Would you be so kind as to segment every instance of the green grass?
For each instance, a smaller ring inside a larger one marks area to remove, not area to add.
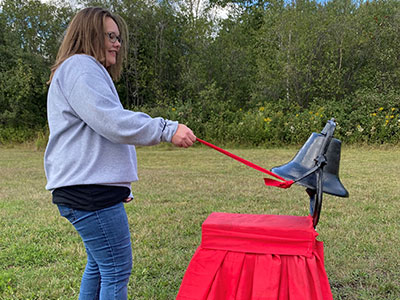
[[[213,211],[243,213],[308,215],[308,200],[303,188],[296,186],[286,190],[263,186],[263,174],[245,166],[209,148],[201,147],[182,149],[162,145],[157,147],[138,148],[138,156],[140,181],[133,184],[135,200],[126,206],[133,242],[133,271],[129,285],[129,299],[174,299],[187,266],[201,239],[201,224]],[[335,299],[400,299],[400,147],[375,148],[343,148],[340,177],[350,194],[350,198],[346,199],[325,195],[319,227],[319,239],[325,244],[325,266]],[[81,275],[85,264],[85,252],[79,237],[69,223],[59,216],[57,209],[51,202],[50,193],[44,189],[46,183],[43,168],[43,152],[24,147],[4,148],[0,149],[0,299],[77,299]],[[288,162],[298,149],[285,149],[229,149],[234,153],[266,168]]]

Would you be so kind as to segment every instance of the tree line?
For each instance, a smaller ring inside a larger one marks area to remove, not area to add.
[[[129,58],[117,87],[122,103],[126,108],[137,109],[187,123],[198,135],[213,141],[242,143],[254,145],[290,143],[300,143],[310,134],[310,130],[320,131],[329,117],[336,117],[338,124],[337,134],[343,140],[350,142],[397,143],[400,137],[400,2],[396,0],[357,1],[351,0],[333,0],[322,2],[311,0],[230,1],[226,0],[126,0],[80,1],[73,7],[69,1],[59,0],[43,3],[38,0],[3,0],[0,5],[0,75],[0,142],[25,139],[46,127],[46,100],[49,69],[54,62],[60,42],[70,20],[81,6],[102,6],[121,15],[129,26]]]

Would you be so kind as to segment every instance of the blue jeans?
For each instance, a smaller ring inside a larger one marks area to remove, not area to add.
[[[122,202],[111,207],[95,211],[86,211],[74,209],[62,205],[58,205],[61,216],[67,218],[73,225],[80,235],[84,243],[87,254],[87,264],[82,278],[80,290],[79,300],[127,300],[127,287],[132,267],[132,253],[129,227],[127,217],[123,203]]]

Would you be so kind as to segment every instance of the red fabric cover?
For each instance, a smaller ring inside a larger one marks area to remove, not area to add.
[[[181,300],[223,300],[227,299],[240,300],[333,300],[323,261],[323,243],[315,240],[317,235],[312,226],[312,217],[265,215],[257,215],[218,213],[212,213],[205,221],[202,226],[202,241],[195,253],[184,276],[179,292],[176,299]]]
[[[205,221],[202,225],[202,238],[201,247],[208,249],[217,249],[252,253],[271,254],[312,256],[317,234],[313,226],[312,217],[289,216],[283,215],[255,215],[241,214],[219,213],[212,213]]]

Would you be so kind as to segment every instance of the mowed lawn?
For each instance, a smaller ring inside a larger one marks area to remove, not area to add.
[[[297,185],[287,190],[264,186],[263,179],[266,175],[245,166],[209,148],[198,146],[188,149],[180,149],[167,145],[138,148],[139,173],[140,181],[133,184],[135,200],[126,206],[133,241],[133,271],[129,284],[129,299],[174,299],[189,261],[200,242],[202,221],[213,211],[241,213],[308,215],[308,199],[303,188]],[[340,178],[350,194],[349,199],[325,195],[320,221],[317,228],[319,240],[324,242],[325,252],[325,266],[335,299],[396,299],[400,298],[400,148],[388,146],[375,148],[361,146],[342,148]],[[43,151],[34,150],[28,147],[17,146],[12,148],[0,147],[0,299],[77,299],[81,277],[85,264],[85,252],[79,236],[68,222],[59,216],[56,206],[52,204],[50,194],[44,187],[46,182],[43,169]],[[288,162],[299,149],[295,148],[282,149],[232,149],[228,150],[267,169]]]

